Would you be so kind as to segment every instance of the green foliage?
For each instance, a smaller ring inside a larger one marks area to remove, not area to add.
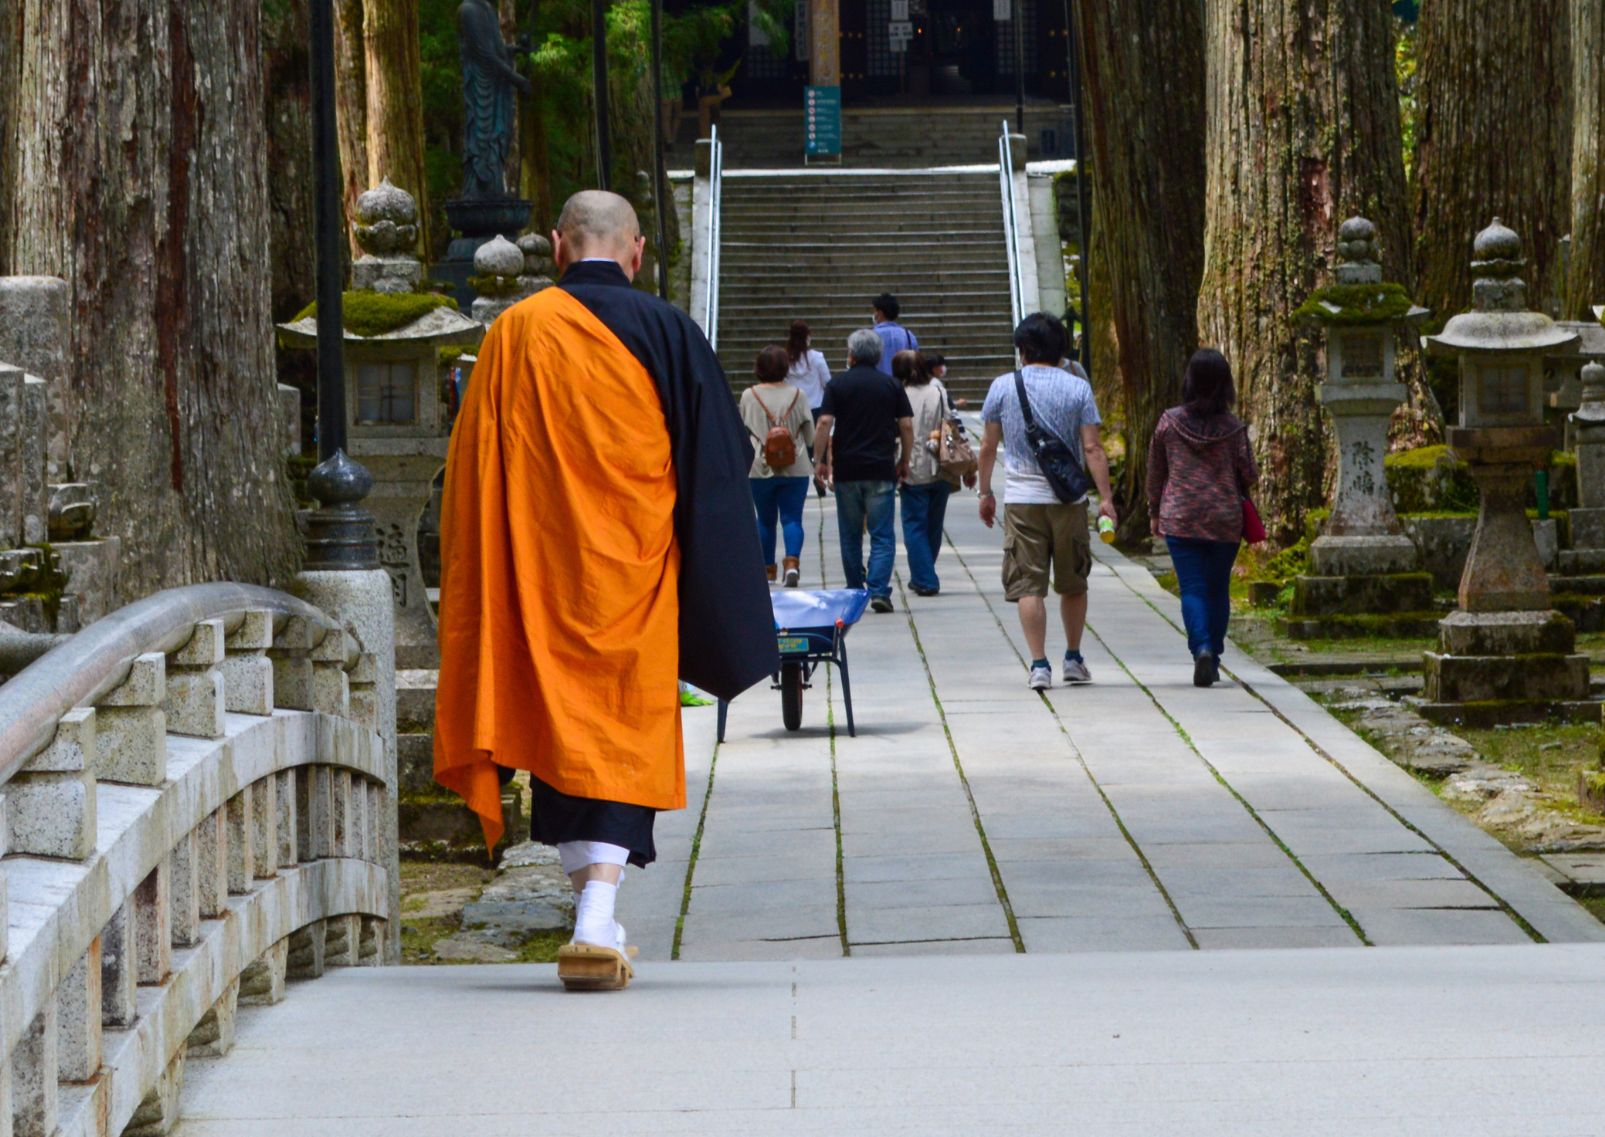
[[[1419,126],[1418,75],[1417,25],[1412,11],[1408,16],[1402,15],[1396,17],[1395,71],[1399,90],[1400,119],[1406,178],[1412,178]]]
[[[400,293],[390,294],[365,291],[345,291],[342,297],[342,317],[345,330],[358,336],[371,337],[395,331],[442,307],[458,308],[455,299],[436,293]],[[315,300],[295,316],[294,321],[316,316],[317,306]]]
[[[1406,289],[1396,283],[1330,285],[1315,291],[1294,313],[1294,320],[1311,320],[1329,324],[1353,326],[1384,323],[1403,318],[1414,305]]]

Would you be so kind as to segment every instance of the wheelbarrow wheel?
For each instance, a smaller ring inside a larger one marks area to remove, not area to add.
[[[801,727],[804,680],[802,663],[786,662],[781,664],[780,681],[782,700],[783,724],[788,731],[796,731]]]

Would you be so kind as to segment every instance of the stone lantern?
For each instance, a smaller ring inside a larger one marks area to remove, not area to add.
[[[371,472],[374,487],[364,503],[375,519],[380,562],[391,576],[396,618],[397,666],[428,669],[438,664],[435,628],[419,559],[417,530],[448,447],[449,425],[441,397],[441,350],[477,346],[485,327],[459,312],[450,298],[418,289],[422,269],[413,251],[416,239],[416,206],[410,195],[386,182],[358,197],[355,234],[365,254],[353,264],[353,290],[345,294],[346,421],[350,454]],[[316,319],[310,312],[280,327],[283,340],[294,346],[311,347],[316,345]]]
[[[1301,321],[1320,327],[1326,338],[1328,374],[1318,393],[1333,422],[1338,447],[1339,469],[1330,516],[1311,548],[1313,574],[1297,578],[1288,630],[1293,636],[1341,634],[1345,617],[1393,614],[1399,622],[1434,622],[1430,575],[1420,571],[1419,550],[1403,532],[1389,494],[1384,468],[1389,422],[1407,391],[1396,379],[1396,335],[1428,314],[1411,303],[1402,285],[1383,282],[1374,224],[1358,216],[1343,222],[1338,232],[1336,282],[1315,292],[1296,314]]]
[[[1458,609],[1440,623],[1440,652],[1425,655],[1428,712],[1440,718],[1464,717],[1465,704],[1478,703],[1478,720],[1515,721],[1547,714],[1556,704],[1585,700],[1590,685],[1586,657],[1573,653],[1576,633],[1571,622],[1551,607],[1548,579],[1525,510],[1526,488],[1535,471],[1545,466],[1556,435],[1544,422],[1544,357],[1569,347],[1577,338],[1544,314],[1527,309],[1527,287],[1518,275],[1524,264],[1520,238],[1496,218],[1474,241],[1474,310],[1452,317],[1439,335],[1427,337],[1430,351],[1458,358],[1460,378],[1459,423],[1447,429],[1447,444],[1468,466],[1482,496],[1477,527],[1458,591]]]

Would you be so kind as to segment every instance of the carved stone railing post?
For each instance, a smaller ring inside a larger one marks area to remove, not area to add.
[[[299,805],[295,770],[285,770],[276,775],[276,797],[277,857],[280,868],[294,867],[300,860],[298,845],[298,809]]]
[[[225,632],[222,620],[215,619],[198,622],[190,641],[171,655],[168,667],[166,709],[168,730],[173,733],[204,738],[220,738],[224,732],[224,685],[220,667],[225,657]]]
[[[313,710],[313,666],[308,654],[314,643],[313,629],[303,617],[289,617],[277,631],[268,654],[273,671],[275,706],[286,709]]]
[[[241,622],[225,641],[225,656],[220,665],[224,681],[225,705],[228,712],[261,715],[271,714],[274,706],[274,667],[265,654],[273,645],[273,613],[263,610],[250,610],[245,613]]]
[[[57,1127],[58,1092],[58,1062],[57,1013],[55,1001],[50,999],[35,1018],[10,1056],[11,1078],[12,1128],[14,1137],[53,1137]]]
[[[240,979],[239,1003],[243,1005],[270,1005],[283,1001],[287,971],[289,941],[288,937],[278,941],[261,957],[242,971]]]
[[[103,780],[146,785],[160,785],[166,778],[166,657],[159,652],[141,655],[134,660],[125,681],[97,702],[97,776]]]
[[[170,922],[172,944],[177,947],[189,947],[199,942],[201,929],[200,866],[197,853],[197,832],[193,830],[179,838],[168,858],[171,903]]]
[[[250,808],[252,836],[253,875],[258,879],[271,879],[278,872],[278,823],[276,798],[277,778],[266,777],[250,786]]]
[[[227,886],[230,894],[239,895],[249,892],[255,877],[253,840],[254,828],[251,812],[251,786],[246,786],[231,798],[226,805]]]
[[[168,864],[164,861],[153,870],[138,887],[133,898],[134,910],[135,948],[139,985],[156,985],[165,982],[172,969],[172,942],[170,880]]]
[[[79,1083],[89,1082],[99,1074],[102,1060],[102,1031],[103,1015],[101,941],[96,940],[63,979],[57,990],[56,1001],[58,1024],[58,1075],[61,1081]]]
[[[134,924],[130,904],[124,904],[116,912],[103,930],[101,938],[101,971],[102,1021],[107,1027],[120,1028],[129,1026],[135,1021],[138,971]]]
[[[194,833],[197,874],[197,899],[201,917],[209,919],[221,917],[225,911],[229,892],[227,822],[226,807],[211,814],[203,820]]]
[[[54,740],[24,766],[23,772],[12,778],[6,789],[7,847],[11,852],[83,860],[94,850],[96,823],[95,765],[96,761],[96,711],[92,708],[74,708],[58,724]]]

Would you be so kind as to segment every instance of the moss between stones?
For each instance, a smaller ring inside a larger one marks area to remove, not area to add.
[[[477,295],[483,297],[498,298],[515,295],[519,292],[520,286],[516,277],[503,277],[491,274],[470,276],[467,281]]]
[[[345,330],[354,335],[370,337],[397,331],[441,307],[459,308],[455,300],[437,293],[380,293],[363,290],[345,291],[342,296],[342,316]],[[295,316],[295,321],[316,316],[317,306],[315,300]]]
[[[1401,514],[1432,515],[1476,513],[1480,504],[1479,492],[1466,464],[1456,459],[1447,446],[1439,444],[1388,454],[1384,460],[1386,475],[1396,511]],[[1575,467],[1575,456],[1565,451],[1551,451],[1547,468],[1550,474],[1548,487],[1549,503],[1552,512],[1564,511],[1575,504],[1575,480],[1570,473]],[[1528,507],[1536,506],[1536,489],[1529,485]]]
[[[1295,320],[1313,320],[1328,324],[1361,325],[1385,323],[1403,318],[1414,305],[1403,285],[1395,283],[1332,285],[1316,290],[1293,314]]]

